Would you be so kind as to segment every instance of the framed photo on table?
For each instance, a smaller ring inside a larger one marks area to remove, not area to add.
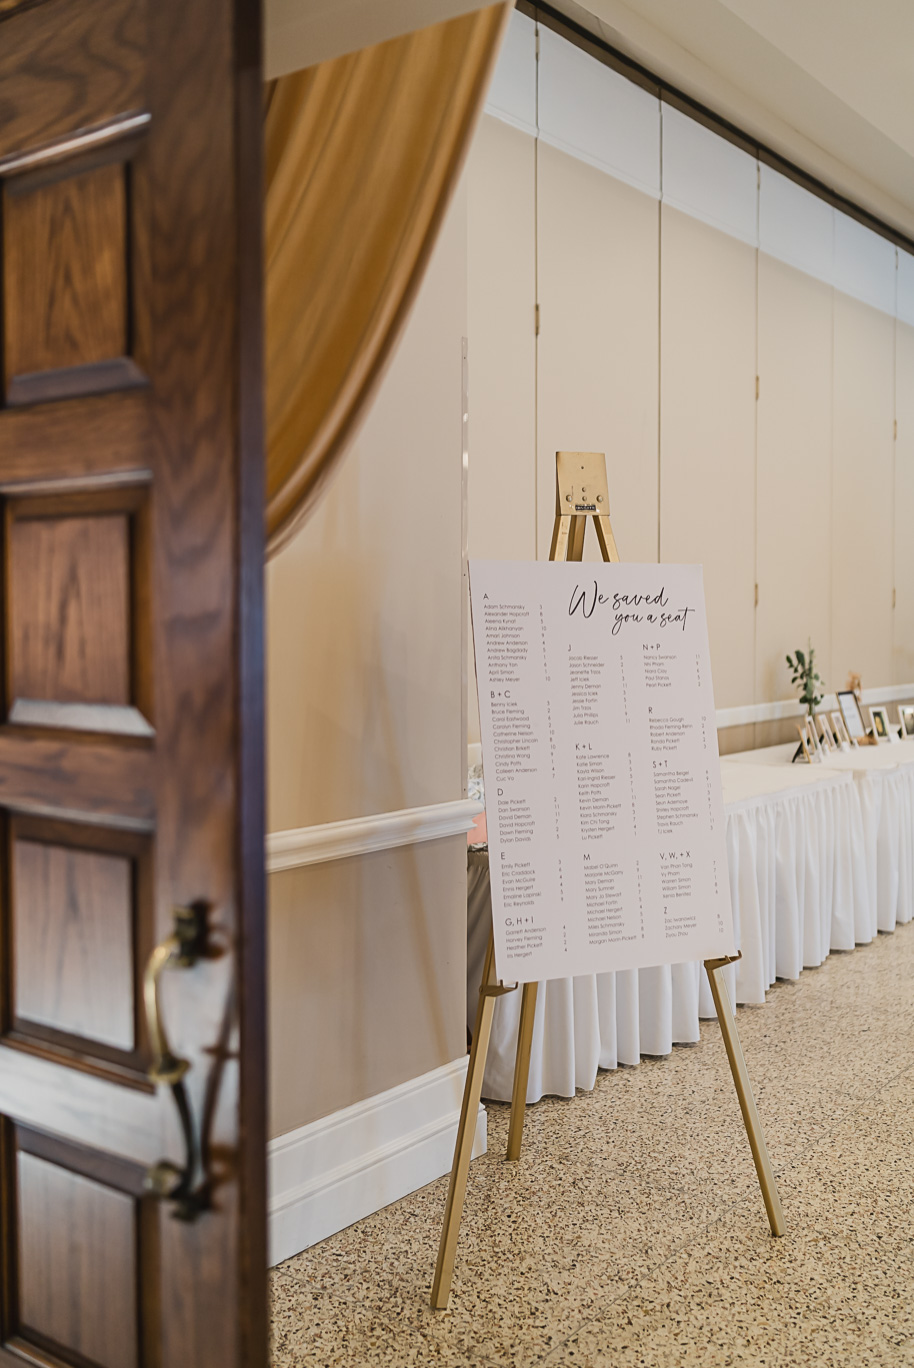
[[[914,705],[898,705],[898,716],[901,729],[902,738],[914,738]]]
[[[796,726],[799,736],[803,755],[808,763],[812,763],[813,755],[815,751],[814,743],[810,739],[808,726],[806,718],[802,721],[797,721]],[[800,751],[799,748],[793,758],[795,762],[799,758]]]
[[[840,712],[836,711],[829,712],[829,718],[834,736],[835,736],[838,747],[843,750],[848,750],[857,743],[852,742],[846,727],[843,717]]]
[[[805,720],[805,724],[813,758],[821,763],[825,753],[825,745],[821,742],[814,718],[808,714]]]
[[[813,725],[818,727],[820,739],[826,751],[834,751],[837,747],[837,741],[833,733],[829,718],[826,713],[820,713],[815,716]]]
[[[887,708],[883,706],[869,708],[873,733],[878,741],[892,741],[896,739],[890,725]]]
[[[854,742],[867,741],[867,731],[855,693],[849,690],[837,692],[837,698],[840,710],[849,738]]]

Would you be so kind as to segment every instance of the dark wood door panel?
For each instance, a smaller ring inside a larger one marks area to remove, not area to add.
[[[0,175],[3,160],[144,107],[146,79],[146,24],[144,0],[45,0],[39,16],[28,10],[0,14]]]
[[[130,526],[126,513],[101,515],[15,519],[8,529],[10,612],[9,646],[12,699],[121,705],[130,704]],[[36,566],[43,567],[40,577],[33,572]]]
[[[160,1212],[145,1188],[143,1167],[0,1119],[0,1177],[12,1217],[5,1237],[16,1258],[4,1260],[0,1294],[9,1347],[26,1362],[59,1364],[69,1368],[162,1368],[156,1298]],[[77,1247],[81,1258],[71,1257]]]
[[[106,821],[136,830],[149,830],[156,815],[156,758],[150,750],[126,745],[120,748],[88,742],[81,744],[18,733],[13,729],[0,727],[0,806],[65,818]]]
[[[46,146],[40,153],[19,155],[2,176],[2,318],[5,403],[19,406],[148,384],[149,232],[149,193],[146,145],[149,118],[146,114]]]
[[[18,838],[13,845],[12,943],[15,980],[14,1012],[17,1024],[31,1023],[131,1052],[136,1045],[134,977],[132,871],[130,861],[121,856],[71,848]]]
[[[52,0],[11,8],[0,0],[0,367],[0,528],[0,1132],[2,1136],[0,1362],[95,1368],[260,1368],[266,1363],[263,998],[262,519],[260,308],[261,87],[259,0]],[[157,1010],[189,1072],[166,1068],[155,1087],[142,1073],[164,1042],[144,1018],[141,974],[159,941]],[[206,931],[181,969],[173,941],[176,908],[193,908]],[[202,1155],[183,1175],[195,1188],[175,1220],[169,1185],[182,1178],[188,1134]],[[146,1191],[151,1169],[163,1200]]]
[[[56,1133],[82,1145],[115,1156],[129,1156],[135,1162],[148,1168],[163,1157],[180,1158],[180,1135],[171,1113],[163,1108],[162,1099],[150,1093],[124,1087],[89,1074],[67,1069],[51,1061],[0,1044],[0,1113],[29,1128]]]
[[[40,490],[46,484],[58,489],[69,481],[80,485],[88,477],[116,480],[132,473],[150,474],[153,457],[153,432],[149,393],[136,391],[109,397],[96,396],[61,401],[26,410],[16,409],[5,412],[0,423],[0,493],[26,489]]]
[[[150,487],[139,481],[109,483],[5,498],[7,628],[4,643],[7,683],[7,720],[11,723],[151,739],[154,734],[151,641]]]
[[[0,946],[9,947],[0,981],[0,1033],[4,1042],[79,1069],[153,1091],[147,1074],[151,1059],[143,1005],[143,971],[154,945],[151,837],[110,828],[10,814],[4,824],[6,885],[0,925]]]
[[[41,1346],[59,1348],[67,1358],[72,1353],[106,1368],[138,1368],[137,1341],[137,1298],[139,1275],[136,1259],[138,1241],[136,1203],[125,1194],[38,1157],[19,1152],[17,1168],[19,1322],[14,1333]],[[77,1263],[71,1256],[73,1237],[80,1241],[83,1256]]]
[[[127,267],[127,188],[123,165],[109,164],[25,190],[20,177],[8,181],[4,217],[4,253],[7,318],[4,359],[7,377],[98,362],[125,354],[128,345],[127,326],[128,290]]]

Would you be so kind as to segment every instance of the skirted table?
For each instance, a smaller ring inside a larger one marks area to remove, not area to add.
[[[914,913],[914,740],[886,743],[828,755],[822,765],[803,766],[807,771],[850,772],[855,780],[861,808],[863,840],[863,858],[868,894],[857,905],[868,910],[868,917],[855,923],[855,943],[867,943],[878,931],[891,932],[898,922],[907,923]],[[720,762],[780,770],[793,752],[793,746],[781,746],[736,754]],[[852,948],[833,941],[832,948]]]
[[[803,968],[820,965],[832,950],[849,950],[914,915],[914,741],[835,754],[821,764],[789,764],[793,744],[743,753],[721,759],[729,871],[736,937],[743,958],[728,970],[730,995],[738,1004],[762,1004],[774,978],[797,979]],[[638,1064],[642,1055],[668,1055],[674,1044],[698,1041],[700,1018],[715,1016],[709,987],[700,962],[550,981],[538,993],[527,1101],[593,1088],[598,1070]],[[472,1025],[491,916],[487,850],[471,848],[468,855],[468,1023]],[[510,1100],[521,994],[513,993],[497,998],[483,1091],[489,1099]]]

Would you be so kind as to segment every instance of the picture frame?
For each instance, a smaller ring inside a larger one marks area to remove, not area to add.
[[[823,760],[825,749],[824,745],[820,740],[819,734],[814,720],[812,716],[807,715],[805,722],[807,734],[810,744],[812,756],[819,762]]]
[[[818,725],[820,739],[826,751],[831,752],[837,749],[837,741],[833,733],[829,717],[826,713],[822,712],[815,715],[814,724]]]
[[[897,710],[899,722],[903,739],[909,739],[914,738],[914,705],[898,705]]]
[[[896,739],[889,720],[888,711],[885,706],[870,707],[869,711],[873,734],[878,741],[890,742]]]
[[[837,699],[839,707],[848,735],[852,742],[868,744],[867,729],[864,722],[856,695],[853,691],[846,690],[837,692]]]
[[[839,711],[833,711],[829,713],[829,718],[839,749],[847,751],[857,744],[849,736],[843,717]]]
[[[812,763],[812,756],[810,748],[811,744],[808,734],[808,729],[806,719],[802,721],[797,721],[796,726],[799,736],[803,754],[807,763]],[[799,751],[794,756],[795,760],[799,758]]]

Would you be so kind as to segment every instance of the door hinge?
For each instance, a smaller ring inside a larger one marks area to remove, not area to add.
[[[897,587],[893,587],[892,602],[892,609],[894,610],[896,607]]]
[[[535,31],[535,56],[538,61],[540,54],[540,31],[537,24]]]
[[[756,581],[754,588],[754,604],[756,608],[759,603],[759,586]]]
[[[897,440],[898,431],[898,427],[897,418],[893,422],[893,440]]]
[[[540,307],[539,303],[535,303],[535,334],[537,337],[540,333]]]
[[[755,397],[757,401],[760,396],[760,377],[756,374],[755,381]]]

